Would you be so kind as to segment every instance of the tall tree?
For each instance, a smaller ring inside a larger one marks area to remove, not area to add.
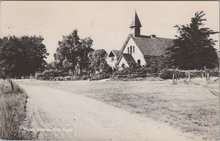
[[[184,25],[176,25],[177,31],[180,35],[176,35],[176,39],[174,41],[174,46],[171,47],[167,49],[167,51],[165,59],[165,63],[168,67],[172,67],[182,69],[201,69],[205,66],[208,68],[213,68],[217,66],[218,64],[218,58],[216,50],[214,47],[216,41],[215,41],[209,36],[218,33],[206,27],[204,27],[204,21],[206,21],[205,17],[204,19],[205,13],[202,11],[199,12],[196,12],[194,17],[191,20],[190,24]]]
[[[76,30],[72,30],[74,31],[70,34],[66,36],[63,36],[63,40],[58,42],[59,47],[57,48],[56,53],[54,56],[55,58],[56,66],[60,69],[66,70],[66,71],[70,69],[70,70],[74,71],[76,66],[79,66],[80,72],[84,69],[88,69],[89,64],[88,53],[94,50],[91,48],[93,41],[92,39],[88,37],[89,38],[80,39],[78,35],[78,31]]]
[[[19,77],[28,75],[33,74],[37,71],[38,71],[44,68],[45,64],[46,63],[44,59],[46,58],[48,54],[45,46],[42,42],[44,39],[42,37],[30,36],[23,36],[20,38],[13,36],[9,36],[11,37],[5,37],[1,40],[0,45],[0,68],[1,75],[0,77]]]
[[[92,73],[96,73],[94,72],[97,71],[104,73],[109,73],[110,69],[109,71],[110,68],[106,61],[107,54],[105,50],[104,49],[100,49],[89,53],[90,64],[89,67]]]

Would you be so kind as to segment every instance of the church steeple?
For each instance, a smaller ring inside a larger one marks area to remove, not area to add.
[[[131,30],[131,32],[135,37],[140,36],[140,29],[142,26],[137,14],[136,10],[135,13],[135,15],[133,21],[132,21],[130,26]]]

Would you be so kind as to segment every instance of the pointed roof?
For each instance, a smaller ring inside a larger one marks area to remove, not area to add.
[[[156,37],[157,38],[141,37],[134,37],[132,34],[131,37],[138,47],[144,56],[161,56],[165,54],[167,48],[173,46],[173,41],[172,39]]]
[[[132,55],[131,54],[123,53],[122,54],[116,64],[120,64],[119,63],[123,57],[125,60],[129,65],[133,63],[134,65],[136,63]]]
[[[137,27],[142,27],[141,23],[139,19],[136,11],[135,10],[135,15],[133,20],[130,26],[130,28]]]
[[[157,38],[152,38],[149,36],[144,36],[142,35],[138,37],[135,37],[131,34],[129,34],[124,43],[121,50],[120,55],[121,56],[128,43],[130,39],[132,39],[140,50],[144,56],[160,56],[165,54],[166,47],[167,48],[173,46],[173,41],[172,39],[156,37]]]
[[[111,57],[116,56],[117,60],[118,59],[120,52],[120,50],[112,50],[109,54],[108,56]]]
[[[112,51],[116,56],[118,59],[120,52],[120,50],[112,50]]]

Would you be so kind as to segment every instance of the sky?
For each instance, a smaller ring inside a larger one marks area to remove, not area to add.
[[[202,10],[206,13],[205,17],[207,20],[204,25],[216,31],[219,31],[219,5],[218,1],[197,1],[192,2],[186,1],[181,1],[177,2],[171,1],[136,1],[92,1],[31,1],[4,1],[0,3],[0,37],[14,35],[19,37],[25,35],[41,35],[44,39],[43,43],[45,44],[50,55],[48,56],[47,61],[50,62],[54,60],[53,55],[55,53],[58,46],[58,41],[62,41],[62,35],[67,35],[77,28],[80,38],[92,37],[93,41],[93,49],[104,49],[108,52],[114,49],[120,50],[127,36],[130,32],[129,27],[134,16],[135,10],[136,10],[142,25],[141,34],[146,35],[156,34],[157,37],[162,37],[174,39],[177,34],[175,26],[176,25],[188,24],[196,12]],[[219,35],[213,35],[212,38],[219,41]],[[219,42],[217,42],[216,48],[219,49]]]

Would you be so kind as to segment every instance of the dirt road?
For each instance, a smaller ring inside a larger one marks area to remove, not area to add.
[[[187,141],[196,140],[200,141],[202,139],[191,139],[187,137],[179,131],[165,124],[153,121],[152,119],[133,114],[123,110],[115,107],[90,98],[72,93],[45,87],[26,85],[28,84],[18,84],[25,89],[29,96],[28,100],[28,104],[27,111],[28,112],[27,121],[31,122],[31,127],[23,127],[35,132],[39,132],[39,136],[38,139],[66,139],[88,141],[94,140],[107,141],[111,140],[118,141],[177,141]]]

